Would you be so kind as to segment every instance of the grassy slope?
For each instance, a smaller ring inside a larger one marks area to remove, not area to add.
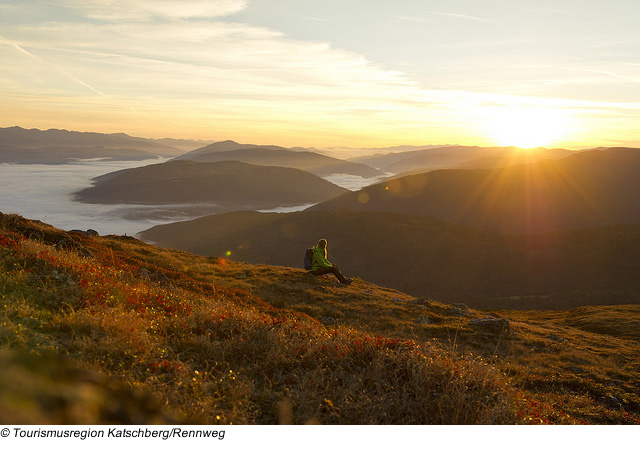
[[[640,399],[637,322],[640,317],[639,306],[596,307],[563,312],[496,312],[511,322],[509,334],[481,329],[471,323],[487,313],[415,297],[358,280],[351,287],[342,287],[329,278],[315,278],[298,269],[239,263],[157,248],[127,237],[91,237],[65,232],[15,216],[0,216],[0,357],[4,366],[0,388],[0,421],[28,423],[152,423],[177,421],[215,423],[560,423],[640,423]],[[67,237],[66,245],[54,245]]]
[[[302,250],[316,242],[321,237],[329,239],[329,259],[335,262],[346,272],[381,285],[393,287],[416,296],[428,295],[447,302],[464,302],[475,307],[497,309],[567,309],[589,304],[640,303],[640,279],[637,275],[637,262],[640,257],[640,226],[635,225],[532,235],[508,235],[478,230],[425,217],[382,212],[308,211],[286,214],[263,214],[255,212],[237,212],[210,216],[190,221],[158,226],[142,233],[143,238],[161,245],[210,256],[223,256],[230,250],[232,259],[250,262],[297,267],[301,264]]]

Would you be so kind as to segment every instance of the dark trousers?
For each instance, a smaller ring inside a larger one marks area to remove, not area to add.
[[[317,269],[310,272],[314,275],[320,276],[322,275],[331,273],[335,275],[338,280],[342,283],[347,283],[347,279],[344,276],[340,271],[337,266],[333,265],[335,266],[329,267],[322,267]]]

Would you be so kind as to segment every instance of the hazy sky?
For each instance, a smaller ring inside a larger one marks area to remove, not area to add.
[[[640,0],[113,0],[0,0],[0,126],[73,129],[81,131],[120,132],[147,137],[178,137],[303,146],[382,146],[402,144],[556,145],[570,147],[640,145]]]

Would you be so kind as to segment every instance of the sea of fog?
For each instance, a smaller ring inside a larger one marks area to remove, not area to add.
[[[172,205],[105,205],[81,203],[73,200],[73,193],[84,188],[92,185],[92,178],[118,170],[143,166],[166,161],[162,159],[141,161],[81,161],[69,164],[58,165],[22,164],[0,164],[0,213],[15,213],[30,219],[40,220],[63,230],[81,229],[82,230],[93,229],[102,234],[135,235],[141,231],[156,225],[191,219],[216,211],[215,205]],[[365,179],[357,176],[336,174],[326,178],[330,181],[351,190],[357,190],[379,179]],[[278,208],[270,211],[281,212],[290,212],[306,209],[310,204]]]

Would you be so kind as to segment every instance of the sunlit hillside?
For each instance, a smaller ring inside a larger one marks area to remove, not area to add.
[[[640,223],[640,200],[636,194],[640,189],[637,175],[640,171],[640,148],[614,148],[581,152],[559,159],[547,159],[520,165],[480,170],[440,170],[397,178],[373,185],[356,192],[349,192],[313,207],[314,210],[382,211],[421,215],[484,229],[512,233],[534,233],[586,228],[599,226]]]
[[[401,424],[640,423],[638,306],[591,307],[564,312],[489,312],[475,310],[464,304],[447,305],[427,297],[416,297],[357,279],[347,288],[328,278],[311,276],[300,269],[248,264],[161,249],[124,236],[98,236],[89,232],[67,232],[13,215],[0,215],[0,357],[3,366],[0,388],[0,418],[3,423],[306,423],[345,424],[396,423]]]

